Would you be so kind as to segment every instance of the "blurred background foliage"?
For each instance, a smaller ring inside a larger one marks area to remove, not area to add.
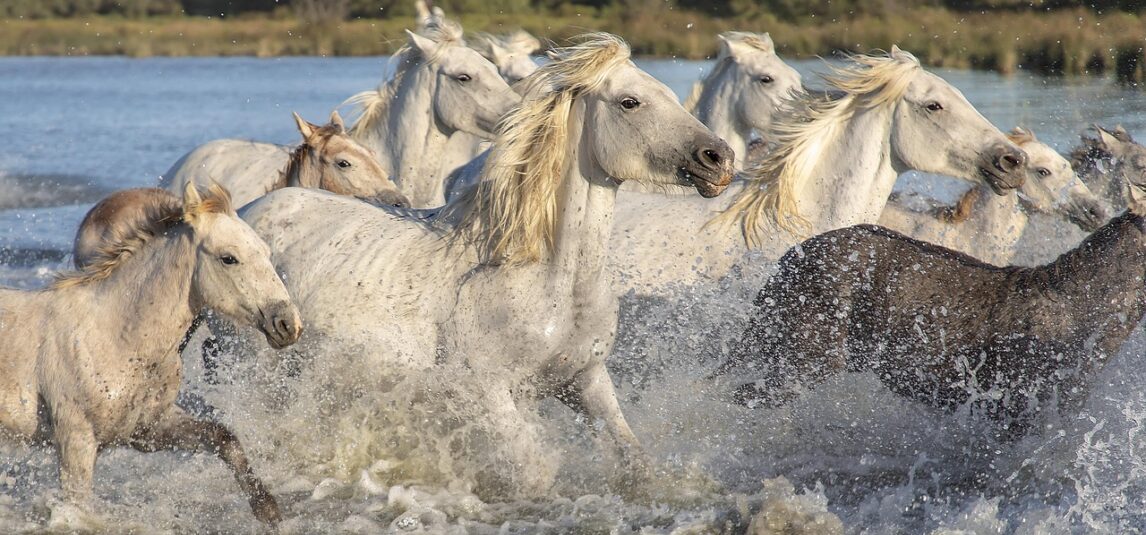
[[[1135,84],[1146,79],[1146,0],[469,0],[437,0],[433,2],[470,31],[506,32],[520,28],[555,43],[591,29],[616,33],[628,40],[636,54],[701,59],[717,53],[715,34],[729,29],[770,32],[781,54],[793,58],[888,49],[894,43],[916,54],[926,65],[985,69],[1008,73],[1024,68],[1051,75],[1115,73],[1118,78]],[[405,40],[403,29],[414,27],[414,0],[0,0],[0,55],[62,55],[115,54],[139,57],[157,55],[387,55]]]

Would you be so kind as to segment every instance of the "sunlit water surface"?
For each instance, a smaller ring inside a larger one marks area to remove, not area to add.
[[[787,529],[831,533],[841,524],[847,533],[990,533],[1139,532],[1146,528],[1146,464],[1141,459],[1146,403],[1142,328],[1097,378],[1090,400],[1080,414],[1063,415],[1053,428],[1008,445],[994,442],[966,412],[943,413],[897,398],[867,374],[842,377],[780,410],[751,410],[718,402],[703,378],[746,321],[754,285],[734,281],[681,289],[673,299],[626,299],[617,350],[610,362],[630,423],[666,475],[652,498],[625,500],[606,491],[610,462],[599,457],[584,425],[558,404],[542,403],[536,425],[561,464],[554,494],[531,499],[482,501],[463,480],[426,476],[365,446],[382,438],[401,441],[401,425],[419,425],[418,420],[372,422],[369,403],[358,403],[359,425],[338,429],[317,428],[309,411],[269,412],[243,404],[245,383],[206,385],[197,353],[185,356],[188,388],[238,433],[285,509],[284,533],[406,531],[508,533],[717,531],[744,524],[763,507],[769,520],[756,520],[761,533]],[[375,85],[388,69],[386,58],[170,59],[74,58],[0,58],[0,284],[39,287],[67,262],[76,224],[94,201],[115,189],[152,185],[178,157],[200,143],[225,136],[293,144],[297,137],[290,111],[319,123],[347,96]],[[47,450],[0,446],[0,533],[82,528],[121,532],[255,531],[259,529],[223,463],[209,457],[112,450],[100,455],[92,516],[58,505],[55,458]],[[1059,79],[959,71],[938,71],[1000,128],[1025,125],[1058,150],[1067,151],[1088,124],[1123,124],[1131,133],[1144,133],[1146,97],[1102,79]],[[1081,232],[1040,218],[1024,241],[1018,259],[1027,263],[1046,261],[1076,244]],[[640,60],[640,64],[682,96],[707,66],[706,62]],[[967,186],[947,179],[909,174],[897,186],[949,201]],[[809,81],[825,64],[806,60],[795,64]],[[283,442],[285,427],[308,440]]]

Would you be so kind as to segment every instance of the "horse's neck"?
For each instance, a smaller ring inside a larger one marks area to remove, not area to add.
[[[1019,208],[1017,196],[1013,194],[997,195],[989,187],[979,185],[980,191],[970,218],[978,235],[1001,244],[1008,244],[1013,245],[1020,237],[1028,221],[1026,214]]]
[[[1067,291],[1073,289],[1084,294],[1080,299],[1095,304],[1095,308],[1103,308],[1122,297],[1139,293],[1139,301],[1143,290],[1146,261],[1146,221],[1142,216],[1127,212],[1111,221],[1090,236],[1074,249],[1062,255],[1052,263],[1040,268],[1049,272],[1051,278]]]
[[[611,233],[618,185],[604,176],[587,151],[579,150],[583,141],[582,130],[583,109],[576,104],[570,119],[569,149],[567,153],[566,174],[557,194],[557,215],[554,251],[548,262],[551,282],[570,282],[576,292],[588,293],[593,289],[609,286],[604,274],[609,237]]]
[[[740,120],[732,104],[736,91],[735,84],[726,80],[727,74],[720,79],[712,82],[704,87],[695,109],[696,117],[715,134],[726,141],[735,154],[737,168],[743,167],[746,156],[748,141],[751,134],[750,129],[744,121]]]
[[[122,358],[148,356],[161,357],[174,351],[199,309],[198,298],[191,292],[195,258],[192,234],[186,228],[172,229],[167,236],[156,236],[111,273],[108,277],[85,285],[99,310],[100,315],[112,322],[114,331],[108,332],[110,339],[119,344]]]
[[[415,207],[429,207],[442,205],[443,185],[439,174],[441,162],[439,157],[445,149],[448,139],[447,133],[442,131],[435,120],[433,108],[434,74],[427,69],[419,67],[404,75],[402,83],[394,96],[384,121],[380,120],[372,148],[378,156],[383,168],[391,173],[403,192]]]
[[[293,151],[282,173],[284,179],[275,183],[278,188],[285,187],[296,187],[319,188],[319,174],[316,168],[317,157],[308,146],[302,145],[294,149],[303,152],[296,157]]]
[[[814,234],[862,223],[876,223],[891,193],[896,179],[902,170],[898,169],[892,158],[890,135],[892,109],[886,105],[877,108],[858,111],[827,140],[820,151],[811,151],[805,156],[814,162],[806,176],[803,186],[796,189],[795,195],[799,213],[809,221]]]

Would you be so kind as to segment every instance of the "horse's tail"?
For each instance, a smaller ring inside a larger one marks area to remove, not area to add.
[[[689,94],[683,102],[683,107],[691,114],[695,114],[697,105],[703,91],[703,83],[701,80],[697,80],[693,84]]]
[[[345,100],[339,107],[348,106],[353,106],[359,115],[348,132],[351,137],[360,138],[378,118],[384,109],[385,99],[382,90],[379,88],[358,93]]]

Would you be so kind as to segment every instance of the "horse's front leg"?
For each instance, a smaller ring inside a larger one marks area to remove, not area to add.
[[[603,362],[597,362],[577,374],[573,380],[560,389],[556,397],[571,408],[590,419],[590,428],[597,429],[594,421],[600,421],[622,464],[618,484],[624,488],[632,490],[647,483],[651,478],[652,472],[650,463],[647,455],[629,426],[621,410],[612,381]]]
[[[53,408],[53,430],[60,466],[60,482],[66,500],[76,504],[85,504],[91,497],[94,468],[98,451],[98,447],[91,422],[87,418],[83,411],[72,407],[58,406]]]
[[[193,418],[177,407],[173,406],[163,418],[154,426],[137,434],[132,441],[132,446],[138,450],[148,452],[164,449],[173,449],[194,452],[207,452],[216,455],[230,467],[243,492],[248,495],[250,505],[256,518],[264,523],[277,524],[282,518],[277,502],[251,468],[237,437],[226,427],[218,423]]]

